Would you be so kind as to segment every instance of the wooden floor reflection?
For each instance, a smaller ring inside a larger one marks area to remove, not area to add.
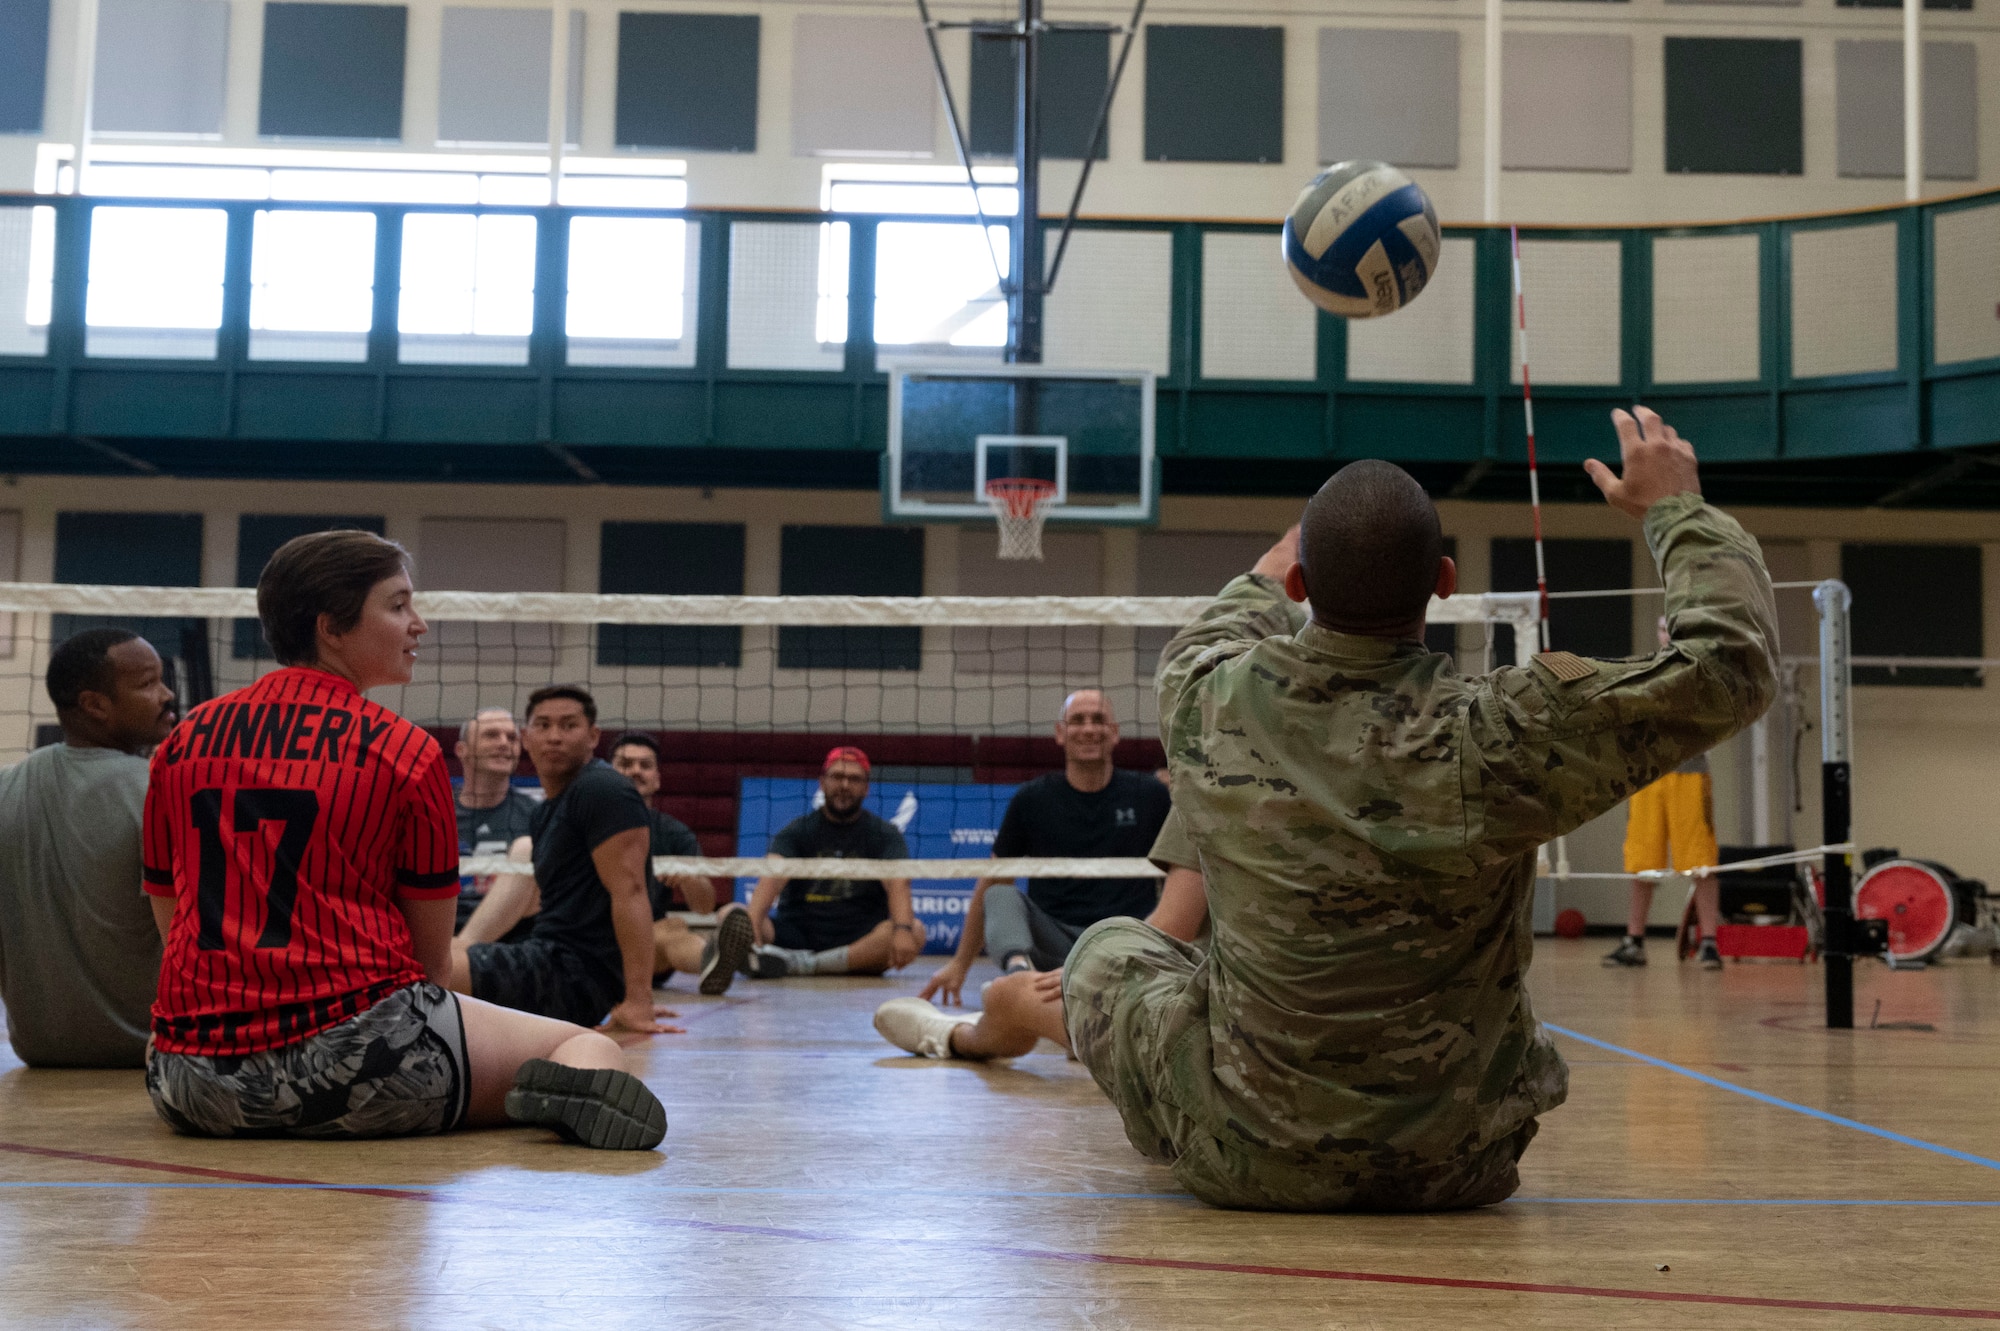
[[[1644,973],[1602,971],[1599,941],[1544,942],[1532,976],[1539,1011],[1553,1026],[1671,1063],[1716,1085],[1563,1035],[1573,1092],[1527,1155],[1520,1197],[1479,1213],[1426,1217],[1304,1217],[1215,1212],[1175,1193],[1167,1173],[1136,1156],[1086,1072],[1053,1051],[986,1068],[906,1059],[874,1037],[868,1014],[914,979],[742,982],[721,1000],[671,993],[690,1033],[638,1044],[631,1061],[667,1103],[671,1128],[663,1150],[638,1156],[584,1152],[526,1130],[354,1145],[174,1138],[153,1116],[137,1074],[28,1072],[0,1051],[0,1325],[143,1327],[850,1327],[1899,1326],[2000,1316],[2000,972],[1980,959],[1916,973],[1861,967],[1859,1013],[1935,1030],[1820,1030],[1816,968],[1737,965],[1716,976],[1658,958]],[[1912,1139],[1899,1141],[1730,1090],[1732,1086]]]

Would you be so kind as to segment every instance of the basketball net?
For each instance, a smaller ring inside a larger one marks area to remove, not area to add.
[[[1054,482],[1035,478],[1011,477],[989,480],[985,487],[985,496],[997,519],[999,533],[998,558],[1005,560],[1042,560],[1041,538],[1047,507],[1058,491]]]

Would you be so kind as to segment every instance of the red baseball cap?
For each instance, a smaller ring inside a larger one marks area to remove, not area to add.
[[[822,768],[823,773],[839,762],[846,761],[857,764],[866,776],[871,770],[870,760],[860,748],[851,746],[836,746],[827,753]]]

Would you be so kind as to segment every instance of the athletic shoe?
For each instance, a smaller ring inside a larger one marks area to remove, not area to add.
[[[549,1126],[567,1141],[599,1149],[650,1150],[662,1142],[667,1126],[663,1105],[641,1080],[621,1070],[573,1068],[537,1058],[523,1063],[504,1102],[505,1113],[517,1123]]]
[[[1715,938],[1709,937],[1701,940],[1697,955],[1698,961],[1704,969],[1719,970],[1723,968],[1723,962]]]
[[[1629,935],[1622,939],[1618,947],[1602,959],[1602,965],[1609,967],[1643,967],[1648,963],[1642,941]]]
[[[926,1000],[911,997],[889,1000],[878,1008],[874,1017],[874,1027],[889,1042],[910,1053],[931,1058],[949,1058],[954,1056],[949,1041],[952,1030],[961,1024],[971,1023],[975,1018],[948,1015]]]
[[[740,966],[741,972],[755,980],[768,980],[785,978],[791,971],[782,950],[769,945],[759,944],[750,949]]]
[[[713,935],[703,944],[697,989],[702,995],[719,996],[728,990],[739,968],[745,964],[754,945],[754,930],[749,913],[742,908],[727,908],[720,915]]]

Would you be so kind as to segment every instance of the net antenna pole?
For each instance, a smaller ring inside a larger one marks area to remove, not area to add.
[[[1550,650],[1550,607],[1546,571],[1544,537],[1525,310],[1525,296],[1520,257],[1520,243],[1518,225],[1510,225],[1511,268],[1516,309],[1531,509],[1537,592],[1537,643],[1541,652]],[[1567,878],[1571,872],[1566,837],[1558,837],[1555,844],[1557,856],[1556,871],[1559,878]]]
[[[1813,599],[1818,614],[1821,693],[1822,798],[1823,844],[1829,847],[1845,846],[1851,830],[1851,650],[1849,613],[1852,597],[1847,585],[1830,579],[1814,588]],[[1860,948],[1854,929],[1850,853],[1829,849],[1824,859],[1823,958],[1826,1027],[1830,1029],[1852,1029],[1853,1021],[1852,958]]]

